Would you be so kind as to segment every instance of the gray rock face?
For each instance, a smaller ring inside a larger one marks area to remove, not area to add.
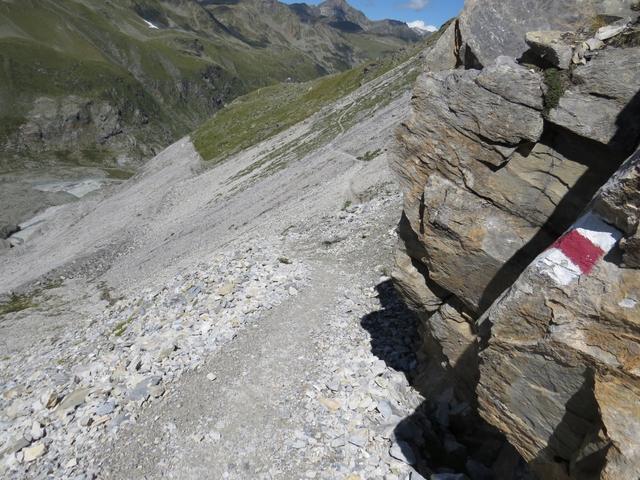
[[[528,32],[526,35],[526,43],[536,54],[550,63],[554,66],[561,69],[568,69],[572,63],[573,49],[569,42],[570,33],[557,31],[540,31],[536,32]]]
[[[640,263],[639,205],[640,173],[637,157],[618,168],[640,142],[638,47],[618,48],[613,42],[581,47],[580,65],[562,77],[567,81],[560,89],[548,73],[523,67],[511,57],[522,55],[526,27],[566,29],[584,20],[577,12],[625,12],[629,5],[623,2],[582,2],[555,2],[550,5],[516,2],[468,1],[456,30],[430,53],[438,71],[426,71],[415,83],[412,115],[398,130],[396,151],[392,163],[404,191],[404,215],[399,228],[401,242],[393,275],[400,293],[419,316],[424,361],[420,383],[438,392],[454,392],[456,399],[473,404],[478,400],[485,420],[506,434],[511,443],[543,479],[637,478],[637,457],[639,386],[640,370],[631,357],[640,351],[639,323],[640,279],[637,274]],[[527,36],[533,50],[564,69],[575,61],[571,34],[541,32]],[[442,70],[451,51],[458,62],[475,70]],[[480,30],[481,21],[502,27]],[[546,111],[555,95],[558,106]]]
[[[73,95],[60,98],[41,97],[36,100],[24,123],[9,143],[9,150],[17,152],[44,152],[53,149],[62,150],[69,149],[74,151],[80,147],[90,148],[97,145],[125,152],[135,148],[135,141],[124,134],[122,114],[117,107],[105,101],[96,101]],[[136,127],[141,127],[144,120],[139,118]]]
[[[458,25],[457,20],[451,23],[436,43],[433,48],[428,51],[425,55],[425,66],[426,70],[434,72],[453,69],[457,67],[459,63],[459,54],[457,42],[458,32]]]
[[[640,458],[637,453],[640,428],[640,375],[636,353],[640,347],[640,269],[621,267],[605,257],[623,235],[619,229],[604,223],[597,213],[589,213],[570,230],[557,245],[543,254],[527,269],[506,295],[493,305],[482,321],[492,325],[490,346],[482,352],[481,374],[478,392],[482,415],[503,430],[525,458],[536,465],[542,478],[586,478],[599,472],[601,479],[636,478],[640,473]],[[630,159],[623,173],[614,177],[597,196],[594,203],[599,212],[615,212],[617,208],[637,213],[639,196],[627,196],[628,185],[640,179],[640,152]],[[597,257],[586,252],[585,240],[601,249]],[[550,476],[552,471],[562,471],[564,475]],[[638,253],[634,244],[628,253]],[[603,218],[610,222],[616,219],[608,215]]]
[[[550,112],[549,118],[553,123],[566,128],[583,137],[592,139],[606,145],[613,141],[618,129],[616,125],[616,120],[621,110],[618,104],[614,101],[604,98],[586,95],[573,91],[568,91],[560,100],[559,106]]]
[[[640,138],[640,71],[637,67],[640,63],[640,47],[621,49],[606,49],[602,51],[586,65],[577,67],[573,75],[574,83],[562,97],[557,108],[552,110],[549,115],[549,120],[579,135],[612,147],[628,154],[634,149]]]
[[[534,2],[526,0],[467,0],[459,21],[459,26],[463,40],[462,52],[466,65],[487,66],[500,55],[507,55],[517,59],[529,48],[524,40],[527,32],[549,30],[573,30],[586,25],[599,14],[624,17],[631,16],[633,0],[589,0],[585,1],[563,0],[548,2]]]
[[[640,63],[640,48],[635,48],[609,48],[600,52],[585,65],[577,67],[573,75],[574,81],[579,87],[581,93],[599,96],[613,99],[624,105],[628,105],[640,90],[640,72],[637,67]]]

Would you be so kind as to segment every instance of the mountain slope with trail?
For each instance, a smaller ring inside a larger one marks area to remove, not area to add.
[[[406,116],[411,84],[422,62],[419,54],[364,76],[331,78],[324,81],[346,85],[339,98],[326,97],[294,125],[276,128],[254,145],[241,150],[229,149],[224,157],[205,163],[188,136],[167,149],[128,181],[89,198],[45,212],[31,230],[21,232],[27,240],[2,254],[3,270],[0,289],[5,293],[1,318],[3,392],[0,408],[11,415],[2,426],[3,472],[10,477],[36,476],[50,470],[69,477],[81,473],[123,477],[117,446],[144,445],[154,438],[139,439],[135,424],[145,422],[151,405],[170,407],[175,392],[213,358],[218,358],[220,379],[234,371],[234,349],[252,342],[249,326],[255,324],[259,336],[287,331],[293,336],[287,348],[309,351],[316,339],[305,330],[342,302],[341,286],[327,280],[337,273],[361,286],[352,293],[354,303],[364,291],[371,302],[370,290],[388,268],[371,258],[348,267],[334,255],[345,249],[358,248],[358,258],[384,241],[387,251],[395,240],[393,226],[400,200],[387,165],[386,146],[397,124]],[[387,373],[404,393],[394,421],[417,402],[404,375]],[[409,466],[389,457],[385,436],[374,441],[381,456],[376,468],[409,471]],[[31,436],[28,446],[22,446],[21,431],[36,421],[46,432],[45,437]],[[305,431],[306,406],[299,403],[287,424]],[[184,451],[185,463],[171,465],[178,476],[196,475]],[[240,379],[229,386],[228,398],[251,394]],[[209,418],[213,413],[195,404],[187,421]],[[284,353],[264,347],[264,369]],[[243,435],[232,424],[209,437]],[[222,457],[209,459],[212,470],[226,469]],[[358,316],[350,315],[349,328],[361,333]],[[97,451],[113,452],[98,465],[93,462]],[[350,433],[353,412],[349,409],[342,436]],[[227,403],[229,421],[243,413]],[[268,417],[257,415],[252,421],[256,432]],[[286,427],[275,424],[276,434],[288,439]],[[313,311],[306,322],[297,323],[296,316]],[[294,375],[289,377],[291,389],[303,380]],[[367,451],[346,449],[361,460]],[[335,351],[335,361],[341,363],[346,351]],[[188,430],[190,424],[175,420],[176,428]],[[313,252],[326,249],[327,255],[317,259]],[[372,380],[387,369],[376,366]],[[283,399],[291,390],[272,391]],[[149,462],[149,476],[159,474]],[[39,407],[32,402],[50,395]],[[378,387],[377,397],[384,398],[384,387]],[[215,122],[200,132],[215,131]],[[319,462],[334,461],[334,453]]]

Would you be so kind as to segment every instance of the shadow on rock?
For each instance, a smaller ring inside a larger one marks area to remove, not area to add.
[[[420,320],[406,305],[396,291],[391,280],[376,286],[382,309],[368,314],[361,319],[361,326],[371,334],[371,352],[385,362],[387,366],[405,375],[408,381],[426,400],[409,416],[403,419],[395,428],[391,455],[412,465],[414,471],[409,478],[415,480],[422,478],[437,480],[533,480],[522,460],[500,433],[481,419],[475,406],[457,399],[452,388],[444,388],[435,378],[448,375],[452,372],[436,372],[433,365],[426,366],[420,359],[424,356],[419,353],[423,347],[419,336]],[[434,377],[434,382],[429,381],[430,376]]]

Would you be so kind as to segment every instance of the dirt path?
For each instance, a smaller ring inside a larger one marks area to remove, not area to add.
[[[100,477],[109,479],[164,478],[196,479],[243,478],[285,479],[308,478],[375,478],[398,474],[410,479],[411,466],[389,456],[394,428],[419,404],[420,398],[410,388],[403,374],[390,367],[373,353],[375,332],[368,332],[366,318],[383,307],[373,287],[381,282],[379,272],[389,267],[394,239],[393,230],[397,206],[392,202],[381,211],[369,212],[360,235],[341,224],[348,219],[328,219],[322,230],[329,234],[332,229],[342,230],[347,238],[329,247],[318,248],[318,244],[299,243],[295,248],[312,270],[310,285],[287,302],[269,312],[243,331],[197,372],[187,375],[158,403],[145,410],[136,424],[121,431],[103,456]],[[378,404],[385,398],[393,399],[388,403]],[[398,330],[407,323],[398,322]],[[369,223],[375,216],[377,224]]]
[[[222,478],[225,473],[260,475],[269,471],[284,448],[287,438],[293,438],[301,412],[301,403],[307,378],[318,366],[320,353],[313,349],[312,331],[323,321],[323,302],[334,302],[340,288],[321,265],[315,269],[312,286],[295,301],[278,308],[242,333],[231,345],[214,358],[199,372],[189,376],[175,388],[175,392],[158,408],[148,412],[127,439],[119,441],[112,458],[113,468],[107,478],[126,478],[130,472],[138,478],[152,477],[185,478]],[[155,448],[144,448],[144,442],[162,439]],[[210,373],[216,376],[215,382],[206,378]],[[207,441],[198,441],[204,436]],[[216,441],[218,433],[222,439]]]

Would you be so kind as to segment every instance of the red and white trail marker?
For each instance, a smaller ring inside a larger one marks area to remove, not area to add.
[[[588,275],[599,261],[612,250],[622,237],[622,233],[614,227],[608,224],[598,216],[592,213],[588,213],[584,216],[564,235],[545,252],[539,257],[536,263],[542,273],[546,274],[557,284],[565,286],[570,284],[582,275]]]

